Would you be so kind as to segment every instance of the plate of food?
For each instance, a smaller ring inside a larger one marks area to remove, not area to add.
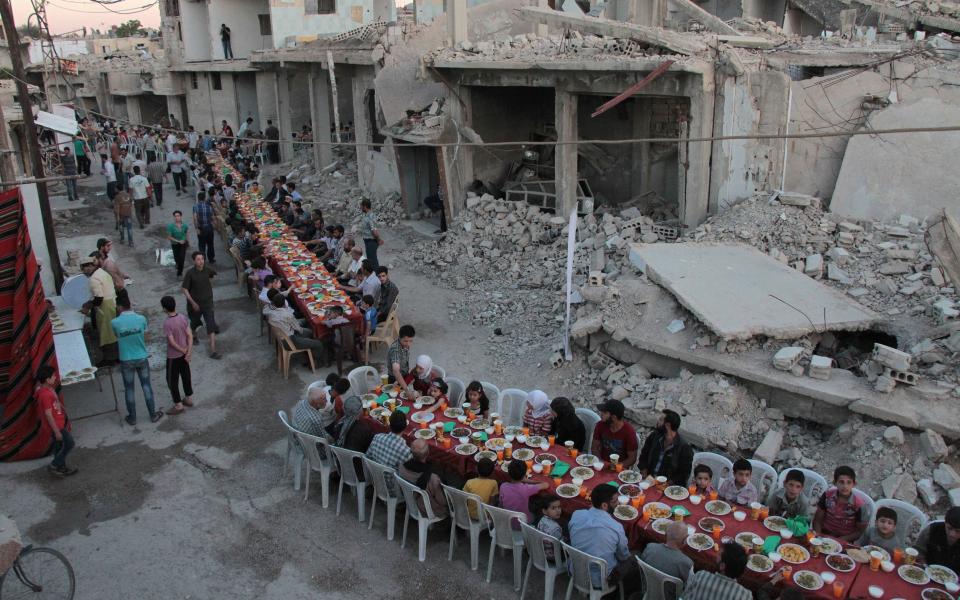
[[[831,554],[826,557],[825,561],[830,568],[836,571],[843,573],[851,572],[855,569],[856,561],[846,554],[840,553]]]
[[[722,520],[714,517],[704,517],[699,520],[698,524],[700,528],[709,533],[712,532],[715,526],[719,526],[721,531],[725,530],[725,525]]]
[[[469,423],[470,427],[477,430],[481,430],[485,429],[490,426],[489,420],[482,418],[477,418]]]
[[[841,544],[836,540],[830,538],[822,537],[819,539],[821,540],[820,549],[822,553],[827,554],[836,554],[842,552],[843,549]]]
[[[801,546],[792,543],[780,544],[777,551],[785,562],[796,565],[806,563],[810,558],[810,554],[808,550]]]
[[[497,461],[497,453],[489,450],[484,450],[477,452],[474,456],[475,461],[479,462],[481,459],[485,458],[495,462]]]
[[[638,472],[633,470],[625,470],[619,473],[618,477],[620,481],[626,484],[634,484],[638,483],[643,479],[642,475]]]
[[[630,505],[618,505],[614,510],[614,517],[622,521],[630,521],[634,520],[638,517],[639,513],[637,509]]]
[[[796,585],[806,590],[813,591],[821,589],[824,584],[823,580],[820,575],[812,571],[806,570],[800,570],[793,574],[793,580]]]
[[[591,478],[595,475],[595,471],[589,467],[578,466],[573,468],[569,471],[571,477],[586,480]]]
[[[550,463],[555,465],[557,462],[557,458],[555,455],[548,453],[541,453],[534,458],[535,464],[541,464],[545,461],[549,461]]]
[[[389,418],[391,412],[388,408],[384,407],[378,407],[370,410],[370,416],[375,419]]]
[[[473,433],[470,429],[462,427],[457,427],[459,428],[454,428],[451,432],[451,436],[454,438],[468,437]]]
[[[503,438],[491,438],[486,441],[485,446],[488,449],[495,452],[501,450],[503,450],[507,443],[507,441]]]
[[[576,459],[577,464],[583,466],[591,466],[600,459],[594,455],[587,453],[578,456]]]
[[[865,562],[869,562],[869,553],[875,551],[880,552],[882,556],[881,561],[890,561],[891,557],[889,553],[883,548],[878,546],[872,545],[868,545],[861,548],[861,549],[868,554],[867,561]]]
[[[670,517],[672,513],[670,507],[663,503],[659,502],[652,502],[645,505],[644,510],[649,513],[651,519],[665,519]]]
[[[930,565],[926,567],[926,572],[932,581],[945,586],[947,583],[958,584],[958,575],[951,569],[942,565]]]
[[[378,398],[377,394],[369,393],[368,394],[364,394],[361,396],[361,400],[368,403],[371,402],[376,401]]]
[[[547,439],[542,436],[536,435],[532,435],[526,438],[526,446],[533,448],[540,448],[543,444],[547,442]]]
[[[771,531],[778,533],[782,529],[787,528],[787,523],[785,518],[778,516],[770,516],[763,520],[764,527]]]
[[[431,406],[436,403],[436,399],[434,397],[427,395],[423,396],[419,396],[414,402],[419,403],[423,406]]]
[[[631,498],[635,498],[640,496],[642,490],[638,485],[634,484],[624,484],[619,486],[618,491],[619,495],[625,495]]]
[[[712,515],[721,516],[731,513],[731,507],[727,502],[720,500],[713,500],[706,503],[705,510]]]
[[[766,573],[772,571],[774,564],[772,560],[763,554],[752,554],[748,560],[747,567],[751,571],[759,573]]]
[[[522,434],[523,430],[522,426],[504,426],[504,435],[510,435],[517,436]]]
[[[746,549],[751,550],[754,546],[754,538],[759,537],[753,533],[748,531],[746,532],[741,532],[735,535],[734,541]]]
[[[858,548],[848,548],[847,555],[851,557],[854,561],[858,563],[865,564],[869,562],[870,558],[868,552],[862,549]]]
[[[428,423],[434,420],[435,416],[434,412],[424,411],[420,411],[412,414],[410,418],[413,422],[420,423]]]
[[[449,407],[443,413],[445,417],[454,419],[465,414],[462,408],[456,407]]]
[[[424,429],[418,429],[414,434],[416,438],[421,439],[430,439],[435,438],[436,434],[435,430],[431,428]]]
[[[954,597],[946,592],[937,588],[926,588],[921,593],[921,600],[954,600]]]
[[[686,543],[691,548],[698,551],[705,551],[713,548],[714,544],[714,540],[709,536],[703,533],[698,532],[688,536]]]
[[[573,498],[579,495],[579,488],[571,483],[564,483],[557,487],[556,490],[557,495],[563,498]]]
[[[470,442],[465,444],[460,444],[455,447],[456,453],[462,455],[467,456],[472,455],[478,451],[478,447]]]
[[[897,570],[898,575],[905,581],[914,585],[925,585],[929,583],[931,578],[924,569],[916,565],[905,565],[900,566]]]
[[[667,518],[660,518],[653,521],[652,525],[652,529],[656,532],[662,535],[666,535],[667,529],[674,520]]]
[[[512,458],[519,460],[524,461],[530,460],[534,458],[534,453],[532,449],[526,448],[520,448],[512,451]]]
[[[689,491],[685,488],[681,486],[674,485],[667,487],[664,491],[664,495],[672,500],[679,501],[683,500],[689,497]]]

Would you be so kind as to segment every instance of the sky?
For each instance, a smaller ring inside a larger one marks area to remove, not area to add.
[[[109,5],[109,9],[122,12],[131,12],[147,5],[151,6],[134,14],[117,14],[91,0],[46,0],[46,10],[51,33],[60,34],[86,26],[88,31],[92,29],[108,30],[111,26],[120,24],[132,19],[138,19],[144,27],[158,27],[160,23],[160,10],[157,4],[150,5],[153,0],[125,0]],[[34,11],[30,0],[11,0],[17,26],[25,25],[29,17]]]

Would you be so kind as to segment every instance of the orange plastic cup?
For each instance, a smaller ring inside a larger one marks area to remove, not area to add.
[[[421,429],[426,429],[427,427],[428,426],[426,422],[420,422],[420,424],[419,424]]]
[[[766,520],[769,516],[769,509],[767,506],[763,506],[760,511],[760,520]]]
[[[378,403],[376,400],[372,400],[370,404],[370,408],[371,410],[376,408],[378,407]]]
[[[527,460],[526,463],[528,473],[530,473],[532,470],[533,464],[533,460],[531,459],[529,460]]]
[[[631,499],[631,505],[635,508],[639,510],[640,507],[642,503],[642,498],[639,496]]]
[[[834,581],[832,585],[833,597],[838,600],[843,598],[844,584],[840,581]]]
[[[505,451],[503,450],[498,450],[497,453],[497,457],[498,461],[503,461],[504,459]]]
[[[495,423],[495,434],[498,435],[502,435],[503,431],[503,425],[499,423]]]
[[[578,451],[576,448],[572,448],[569,453],[571,458],[576,458],[578,455]]]
[[[786,564],[781,571],[784,581],[787,582],[791,581],[792,575],[792,566]]]
[[[641,494],[635,499],[638,501],[639,505],[641,505],[645,504],[646,498],[642,491]]]
[[[623,464],[618,462],[615,466],[614,468],[616,473],[622,472],[624,467],[623,468]]]
[[[696,495],[697,489],[697,488],[696,484],[690,484],[688,488],[688,491],[690,495]]]
[[[506,459],[510,459],[512,455],[512,449],[508,447],[504,447],[504,454]]]
[[[553,480],[554,486],[557,487],[560,485],[561,485],[562,479],[561,477],[554,477]]]
[[[524,436],[529,436],[530,434],[530,428],[528,427],[523,427],[522,430]]]
[[[903,556],[903,549],[898,547],[894,549],[892,557],[895,564],[900,564],[902,560]]]
[[[553,466],[551,462],[550,464],[544,464],[543,467],[543,474],[549,476],[552,471]]]
[[[872,551],[870,555],[869,567],[871,571],[877,572],[880,568],[880,564],[882,560],[882,556],[874,556]],[[879,554],[879,552],[876,553]]]
[[[645,510],[642,513],[642,522],[645,526],[650,520],[650,515],[649,511]]]
[[[586,498],[588,491],[586,487],[587,486],[581,486],[580,491],[580,496]]]
[[[474,420],[475,416],[475,415],[472,410],[468,410],[467,413],[468,420]]]
[[[709,495],[710,496],[710,500],[713,501],[717,500],[718,496],[718,492],[716,490],[712,490]]]
[[[548,436],[548,441],[551,446],[555,445],[556,439],[555,435],[552,435],[552,434]]]
[[[721,538],[721,526],[715,524],[712,528],[712,536],[714,540],[719,541]]]
[[[443,401],[440,403],[439,410],[442,412],[446,410],[447,406],[446,402],[444,401]]]
[[[446,436],[443,440],[443,447],[447,449],[451,448],[452,444],[452,439]]]

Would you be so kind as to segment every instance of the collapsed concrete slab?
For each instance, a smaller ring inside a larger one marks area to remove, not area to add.
[[[716,334],[725,340],[745,340],[760,335],[781,339],[794,339],[817,331],[830,330],[858,331],[869,328],[879,317],[839,292],[820,283],[747,245],[679,243],[675,244],[630,244],[629,260],[653,281],[672,292],[680,303]]]

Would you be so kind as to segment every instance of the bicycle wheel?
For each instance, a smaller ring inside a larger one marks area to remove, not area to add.
[[[8,571],[0,583],[0,599],[5,600],[73,600],[75,588],[75,574],[69,562],[60,552],[47,548],[29,548],[19,556],[13,568]]]

